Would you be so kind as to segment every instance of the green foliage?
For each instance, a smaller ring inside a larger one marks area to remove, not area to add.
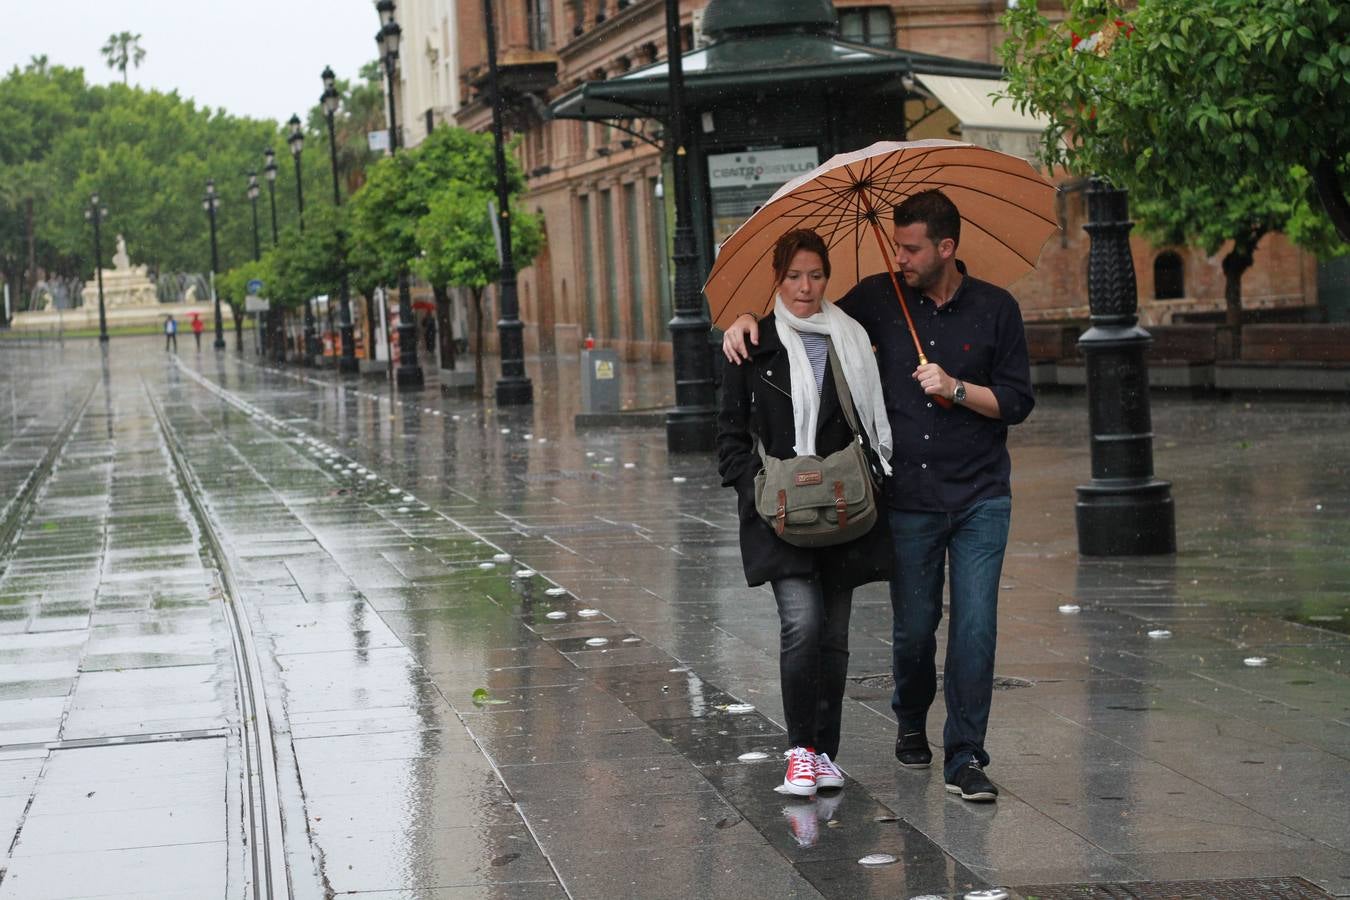
[[[225,272],[253,258],[253,218],[246,192],[248,172],[262,170],[264,148],[277,148],[279,172],[274,187],[280,228],[293,228],[297,222],[296,169],[279,124],[202,108],[178,95],[118,85],[88,86],[81,70],[51,66],[40,56],[22,70],[14,68],[0,82],[0,276],[20,287],[38,275],[27,271],[27,208],[32,207],[37,266],[48,276],[90,279],[94,268],[92,233],[83,213],[95,190],[109,211],[103,225],[102,266],[109,266],[117,234],[124,234],[133,263],[149,265],[153,274],[207,271],[210,265],[208,218],[201,204],[207,178],[214,178],[220,201],[217,223],[220,266]],[[372,114],[379,111],[378,80],[337,84],[345,100],[335,119],[342,187],[349,191],[363,182],[363,168],[374,158],[364,146]],[[310,112],[301,169],[307,223],[332,205],[333,188],[326,121],[316,108]],[[258,203],[258,225],[263,247],[272,244],[267,182]]]
[[[488,206],[490,200],[495,201],[495,194],[463,182],[449,182],[433,195],[427,214],[417,223],[416,238],[424,254],[416,261],[416,272],[431,283],[457,286],[479,291],[501,278]],[[510,216],[513,263],[522,268],[530,264],[541,248],[543,234],[539,216],[523,209],[513,202]]]
[[[1286,231],[1292,239],[1322,255],[1347,251],[1345,234],[1338,242],[1324,210],[1310,203],[1310,170],[1346,178],[1350,170],[1350,13],[1339,0],[1142,0],[1131,10],[1115,0],[1065,0],[1063,21],[1052,21],[1030,0],[1024,0],[1003,17],[1009,38],[1002,51],[1015,105],[1050,117],[1044,150],[1045,160],[1079,173],[1101,175],[1132,192],[1134,205],[1151,230],[1213,246],[1258,227]]]
[[[330,205],[306,211],[304,232],[297,227],[289,228],[283,233],[278,247],[267,255],[268,266],[263,276],[267,294],[272,301],[294,309],[317,295],[337,296],[340,289],[340,233],[345,227],[345,209],[335,209]]]
[[[370,170],[368,181],[353,200],[351,258],[362,288],[395,282],[400,268],[412,268],[437,287],[452,285],[481,288],[499,277],[487,210],[488,201],[495,198],[496,183],[492,135],[451,127],[437,128],[415,149],[382,160]],[[536,218],[513,205],[513,242],[517,266],[527,266],[539,250],[541,229]],[[526,188],[523,174],[513,154],[507,154],[507,183],[513,198]]]

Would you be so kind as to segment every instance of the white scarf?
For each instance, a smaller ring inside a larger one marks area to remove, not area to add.
[[[891,474],[892,434],[883,399],[878,367],[870,340],[862,326],[827,300],[822,299],[820,311],[804,320],[791,313],[780,297],[775,297],[775,322],[777,334],[788,355],[795,431],[795,450],[798,455],[814,455],[820,403],[820,393],[799,332],[810,332],[827,336],[831,341],[853,400],[858,419],[872,447],[878,453],[884,473]]]

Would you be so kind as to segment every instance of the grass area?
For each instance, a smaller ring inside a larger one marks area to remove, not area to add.
[[[108,333],[110,337],[151,336],[163,336],[162,325],[146,324],[146,325],[110,327]],[[12,329],[0,330],[0,340],[53,340],[57,338],[57,331],[16,331]],[[61,339],[95,339],[100,335],[97,327],[92,328],[64,329],[60,334]],[[192,341],[192,330],[180,326],[179,340]],[[208,337],[214,340],[214,328],[209,324],[202,336],[205,341]],[[243,329],[246,333],[254,329],[252,319],[245,319]],[[234,331],[233,324],[226,324],[225,331],[227,338]]]

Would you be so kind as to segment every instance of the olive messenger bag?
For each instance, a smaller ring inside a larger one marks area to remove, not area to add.
[[[848,446],[826,456],[804,455],[782,460],[766,454],[757,437],[755,446],[764,466],[755,478],[756,510],[782,540],[795,546],[810,548],[830,546],[848,542],[863,536],[874,526],[878,517],[878,476],[869,460],[849,388],[831,343],[829,350],[829,361],[843,413],[855,437]]]

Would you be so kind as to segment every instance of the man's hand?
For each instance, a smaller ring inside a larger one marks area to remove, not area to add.
[[[956,383],[955,379],[948,375],[937,363],[928,363],[918,367],[912,374],[913,379],[917,381],[926,395],[939,397],[948,401],[952,400],[955,391]]]
[[[728,327],[724,333],[722,348],[725,356],[729,362],[739,365],[741,361],[749,359],[749,350],[746,340],[747,336],[750,344],[758,346],[758,321],[750,313],[743,313]]]

